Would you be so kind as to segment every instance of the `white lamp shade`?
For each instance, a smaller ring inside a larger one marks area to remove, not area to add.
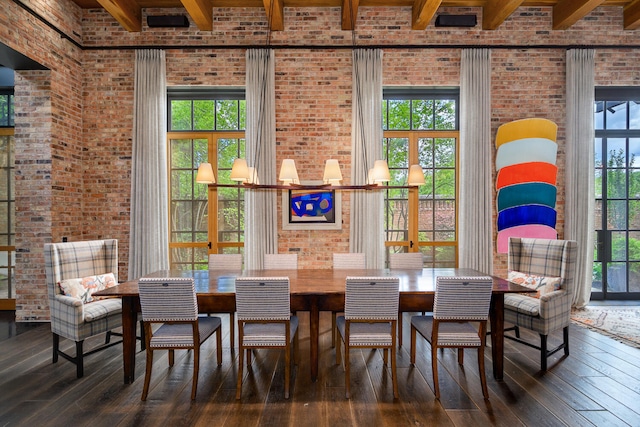
[[[238,158],[234,160],[231,172],[230,179],[234,181],[245,182],[249,180],[250,175],[246,160],[244,159]]]
[[[425,179],[422,167],[416,164],[417,165],[411,165],[409,170],[408,183],[409,186],[419,186],[425,184]]]
[[[204,162],[199,165],[196,177],[196,182],[202,184],[211,184],[215,183],[215,179],[212,167],[213,166],[209,163]]]
[[[390,174],[386,160],[376,160],[374,164],[374,168],[373,168],[371,176],[373,183],[377,183],[386,182],[390,181]]]
[[[326,162],[324,171],[323,182],[326,184],[338,185],[343,178],[340,169],[339,165],[338,160],[334,159],[327,159]]]
[[[286,185],[294,183],[296,184],[299,183],[299,180],[294,160],[292,159],[283,159],[282,163],[279,176],[279,180],[282,181]]]

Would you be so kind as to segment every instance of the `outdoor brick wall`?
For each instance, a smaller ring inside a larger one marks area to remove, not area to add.
[[[119,277],[127,278],[130,195],[131,144],[133,116],[134,46],[166,47],[167,85],[242,86],[245,80],[245,49],[241,46],[264,46],[268,35],[263,8],[214,8],[214,31],[201,33],[194,25],[187,29],[147,29],[146,14],[184,13],[180,10],[143,9],[143,32],[130,34],[103,10],[81,10],[68,0],[53,2],[34,0],[24,2],[83,47],[76,46],[12,2],[3,2],[0,18],[0,41],[48,67],[51,71],[17,72],[16,89],[17,293],[17,317],[18,321],[48,320],[42,249],[44,242],[114,237],[119,240]],[[565,58],[567,45],[637,45],[638,31],[622,31],[622,7],[601,7],[566,31],[551,31],[552,9],[548,7],[520,8],[495,31],[481,31],[482,9],[442,9],[452,13],[476,13],[480,23],[474,28],[428,28],[423,31],[411,31],[411,8],[359,7],[355,40],[358,46],[392,46],[383,49],[383,84],[389,86],[459,86],[460,46],[492,46],[492,130],[509,121],[529,117],[544,117],[558,122],[559,168],[564,169],[565,107]],[[271,33],[270,44],[275,47],[277,162],[289,156],[296,160],[301,180],[320,180],[325,158],[339,158],[346,181],[350,181],[351,105],[351,50],[342,48],[353,44],[353,33],[340,30],[340,8],[284,8],[285,31]],[[279,220],[279,251],[297,251],[301,267],[329,266],[332,251],[349,251],[349,193],[343,197],[343,227],[341,231],[284,231]],[[596,85],[637,85],[640,77],[639,49],[596,49]],[[558,231],[563,238],[564,212],[564,174],[559,173]],[[495,274],[506,271],[506,255],[495,255]]]

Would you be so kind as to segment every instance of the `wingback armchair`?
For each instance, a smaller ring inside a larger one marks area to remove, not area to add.
[[[84,375],[83,357],[121,342],[110,342],[111,330],[122,326],[122,299],[103,299],[91,298],[91,302],[85,302],[86,294],[70,296],[63,292],[63,284],[71,280],[112,273],[117,284],[118,264],[118,256],[117,239],[44,244],[45,269],[50,308],[51,328],[53,335],[53,363],[57,363],[59,355],[76,364],[78,379]],[[83,354],[83,343],[86,338],[106,332],[105,344]],[[76,343],[76,355],[72,356],[60,350],[59,345],[60,337],[72,340]]]
[[[528,277],[526,285],[537,287],[536,297],[526,294],[506,294],[504,302],[504,321],[515,326],[506,330],[515,330],[515,336],[505,334],[505,338],[511,339],[540,350],[541,354],[541,370],[547,370],[547,357],[564,348],[565,357],[569,355],[569,328],[573,289],[575,285],[576,254],[577,246],[575,241],[522,238],[511,237],[509,241],[508,260],[509,279],[517,283],[517,278]],[[540,339],[540,345],[535,345],[520,338],[520,327],[538,332]],[[547,347],[548,334],[563,329],[563,343],[550,351]],[[545,281],[550,284],[553,280],[557,285],[550,287],[545,286]]]

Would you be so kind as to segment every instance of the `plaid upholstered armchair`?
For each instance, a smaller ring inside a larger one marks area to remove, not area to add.
[[[53,363],[57,362],[59,355],[76,364],[78,379],[84,375],[83,357],[110,346],[120,343],[122,341],[110,342],[111,330],[121,326],[121,318],[122,304],[120,299],[108,299],[100,300],[92,296],[92,292],[117,284],[118,262],[117,240],[97,240],[91,241],[45,244],[44,249],[46,280],[49,298],[51,325],[53,336]],[[83,343],[86,338],[102,333],[107,333],[104,344],[83,354]],[[75,341],[76,355],[72,356],[59,349],[60,336]]]
[[[511,237],[509,242],[508,263],[508,280],[536,289],[536,294],[505,294],[504,322],[515,325],[505,330],[515,330],[515,336],[505,334],[505,338],[512,339],[541,351],[541,370],[547,370],[547,357],[564,348],[564,355],[569,356],[569,330],[572,295],[575,284],[576,252],[577,248],[575,241],[520,238]],[[550,333],[563,329],[563,343],[549,351],[547,347],[547,338]],[[540,339],[540,346],[528,342],[520,338],[520,327],[538,332]]]

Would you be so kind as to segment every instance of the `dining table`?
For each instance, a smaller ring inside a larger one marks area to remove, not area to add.
[[[493,375],[496,380],[503,380],[504,332],[504,295],[508,293],[529,293],[534,291],[499,277],[488,275],[474,269],[454,268],[394,269],[310,269],[303,268],[287,270],[169,270],[156,271],[143,277],[190,277],[194,279],[199,312],[204,313],[235,313],[235,278],[240,277],[288,277],[290,282],[290,303],[292,312],[309,312],[310,360],[310,377],[315,382],[318,376],[319,335],[320,311],[339,312],[344,310],[346,277],[397,277],[399,281],[399,313],[432,311],[434,301],[436,280],[438,276],[476,277],[481,276],[492,276],[493,284],[490,311],[490,329]],[[121,297],[122,303],[123,366],[125,385],[135,380],[136,328],[140,306],[137,280],[131,280],[95,293],[98,297]]]

